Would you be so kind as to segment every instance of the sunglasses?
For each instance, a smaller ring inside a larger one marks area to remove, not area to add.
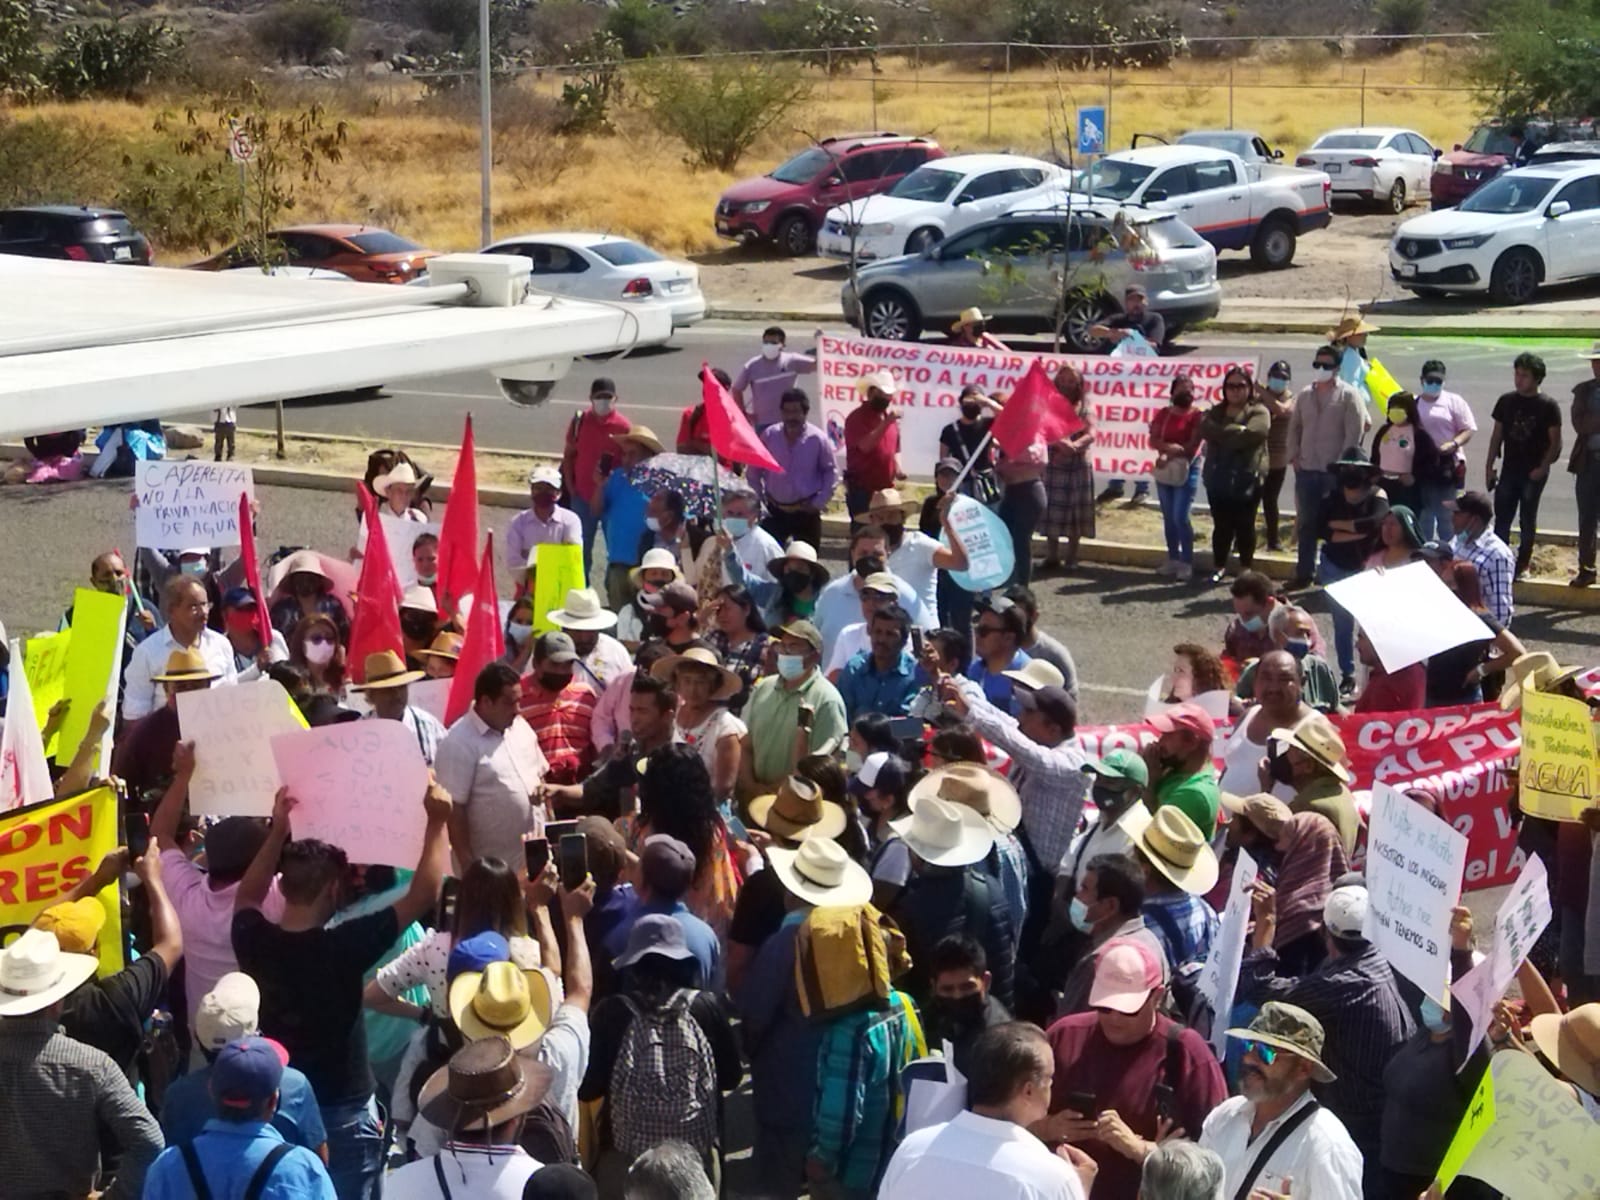
[[[979,636],[1004,632],[1004,626],[987,626],[980,624],[975,626],[975,633]]]
[[[1259,1041],[1246,1039],[1242,1041],[1242,1048],[1244,1054],[1255,1053],[1262,1063],[1267,1066],[1272,1066],[1281,1051],[1275,1047]]]
[[[1422,382],[1425,384],[1435,384],[1442,385],[1444,381],[1443,377],[1423,377]]]

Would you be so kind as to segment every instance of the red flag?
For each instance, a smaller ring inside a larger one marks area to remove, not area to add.
[[[479,513],[475,463],[475,443],[471,413],[465,417],[465,428],[438,544],[438,569],[435,590],[440,616],[447,620],[455,614],[461,600],[473,592],[477,574],[476,552],[479,542]]]
[[[1047,445],[1072,435],[1086,424],[1072,405],[1054,386],[1039,360],[1035,360],[992,423],[991,432],[994,441],[1012,458],[1021,458],[1031,443],[1040,441]]]
[[[505,649],[503,631],[495,586],[492,531],[486,541],[467,619],[464,637],[445,708],[446,726],[451,725],[463,715],[472,704],[476,678],[483,668],[503,657]]]
[[[358,484],[357,489],[368,534],[357,588],[355,609],[347,651],[347,660],[351,677],[357,684],[364,682],[365,656],[383,650],[392,650],[403,657],[405,652],[399,617],[400,587],[383,533],[375,501],[369,489]]]
[[[701,368],[702,392],[710,442],[715,452],[726,460],[779,471],[781,467],[762,442],[729,392],[713,374],[708,364],[703,363]]]
[[[241,563],[247,585],[255,596],[257,607],[257,624],[263,649],[271,646],[273,629],[267,603],[267,596],[262,585],[256,548],[254,541],[253,521],[248,494],[241,493],[239,509],[239,525],[241,541]]]

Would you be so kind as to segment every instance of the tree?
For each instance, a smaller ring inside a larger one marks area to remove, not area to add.
[[[254,30],[257,40],[281,61],[312,63],[332,50],[342,50],[349,40],[351,20],[339,5],[318,0],[290,0],[273,7],[256,19]]]
[[[1600,58],[1600,0],[1518,0],[1494,11],[1492,36],[1479,42],[1470,69],[1484,99],[1493,113],[1514,118],[1548,113],[1560,116],[1576,116],[1594,112],[1600,105],[1600,79],[1593,67]]]
[[[682,141],[689,150],[691,164],[730,172],[757,138],[809,96],[810,88],[797,64],[775,60],[746,63],[720,57],[703,66],[660,61],[645,64],[636,72],[639,89],[651,100],[650,115],[659,130]]]
[[[174,70],[183,59],[184,36],[164,21],[98,21],[66,26],[44,66],[45,83],[61,98],[74,99],[90,96],[128,96]]]
[[[0,99],[11,97],[24,100],[30,99],[42,86],[40,75],[42,63],[38,48],[39,32],[35,10],[30,0],[0,0]]]

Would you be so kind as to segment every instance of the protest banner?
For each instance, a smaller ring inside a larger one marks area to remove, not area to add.
[[[1447,1151],[1436,1176],[1441,1192],[1446,1191],[1460,1173],[1460,1169],[1495,1119],[1494,1092],[1494,1080],[1492,1071],[1485,1070],[1477,1088],[1467,1107],[1457,1131]]]
[[[1258,874],[1258,864],[1247,851],[1240,848],[1232,877],[1227,903],[1197,984],[1199,990],[1210,1001],[1213,1014],[1211,1043],[1219,1059],[1225,1057],[1226,1032],[1231,1023],[1231,1018],[1251,911],[1251,890]]]
[[[428,713],[443,724],[445,720],[445,711],[452,680],[448,678],[430,678],[415,682],[408,687],[408,700],[409,704]]]
[[[115,715],[119,688],[127,607],[126,597],[80,588],[75,590],[62,696],[72,703],[58,735],[55,762],[64,766],[72,761],[86,733],[95,705],[103,699],[108,700],[108,713]],[[107,731],[97,758],[98,770],[109,767],[113,722]]]
[[[1596,748],[1590,710],[1584,701],[1556,695],[1524,691],[1521,710],[1522,756],[1520,767],[1519,801],[1525,814],[1561,821],[1577,821],[1581,812],[1595,803],[1597,779],[1600,775],[1600,754]]]
[[[842,451],[844,420],[860,400],[854,384],[862,376],[881,369],[892,370],[901,388],[894,400],[899,416],[902,461],[929,473],[940,456],[937,439],[941,428],[959,415],[959,393],[970,383],[990,394],[1009,395],[1036,358],[1052,376],[1063,365],[1070,365],[1082,375],[1094,425],[1093,470],[1120,477],[1143,477],[1153,472],[1155,456],[1148,439],[1149,422],[1168,402],[1171,378],[1180,372],[1190,374],[1197,406],[1219,401],[1222,378],[1230,366],[1245,365],[1259,378],[1259,360],[1251,356],[1228,358],[1150,358],[1036,354],[915,342],[881,341],[857,336],[824,334],[818,338],[818,388],[821,413],[812,419],[824,428],[835,451]]]
[[[549,620],[548,613],[563,608],[568,590],[585,588],[582,547],[568,544],[542,544],[535,547],[535,562],[533,626],[535,633],[541,634],[557,627]]]
[[[1549,923],[1553,915],[1547,871],[1541,859],[1534,856],[1528,858],[1518,878],[1496,913],[1489,951],[1484,959],[1452,984],[1452,993],[1471,1017],[1472,1033],[1464,1055],[1469,1058],[1487,1031],[1494,1005],[1502,997],[1540,934]]]
[[[189,790],[191,812],[215,816],[270,816],[280,782],[270,740],[275,734],[306,729],[306,723],[280,684],[270,678],[229,686],[180,693],[177,698],[181,738],[195,745],[195,771]]]
[[[952,571],[951,576],[958,586],[975,593],[1002,586],[1011,576],[1015,563],[1015,555],[1010,532],[995,512],[969,497],[962,496],[953,502],[949,514],[950,524],[968,556],[968,568],[964,571]],[[939,538],[941,545],[949,546],[949,534],[942,531]]]
[[[1469,642],[1485,640],[1492,636],[1487,626],[1440,579],[1430,564],[1417,561],[1395,569],[1364,571],[1327,585],[1327,594],[1356,620],[1371,642],[1385,670],[1393,672]]]
[[[72,634],[69,629],[53,633],[41,633],[28,638],[24,648],[24,668],[31,694],[36,722],[43,729],[50,710],[64,695],[67,652]],[[54,753],[56,737],[52,736],[45,745],[47,755]]]
[[[103,786],[58,800],[49,800],[0,815],[0,945],[8,944],[27,929],[39,912],[62,900],[72,887],[95,870],[103,857],[119,845],[117,795],[109,786]],[[102,977],[123,969],[119,883],[113,883],[95,897],[105,910],[106,920],[98,941],[99,973]]]
[[[352,862],[412,868],[419,859],[426,825],[423,801],[431,777],[413,732],[399,721],[366,720],[273,735],[270,744],[280,780],[298,802],[290,821],[295,838],[317,838],[344,849]]]
[[[239,545],[240,495],[244,494],[254,501],[253,471],[250,466],[189,459],[139,462],[135,482],[137,544],[145,548],[172,550],[194,547],[230,547]]]
[[[1512,1050],[1495,1054],[1490,1063],[1493,1093],[1492,1107],[1474,1119],[1470,1104],[1467,1119],[1480,1128],[1457,1173],[1486,1182],[1509,1200],[1593,1200],[1600,1192],[1600,1126],[1585,1112],[1568,1086],[1552,1076],[1532,1055]]]
[[[1459,901],[1468,846],[1466,836],[1389,785],[1379,782],[1373,789],[1367,844],[1366,873],[1369,902],[1363,934],[1401,975],[1412,981],[1428,996],[1449,1007],[1451,911]]]

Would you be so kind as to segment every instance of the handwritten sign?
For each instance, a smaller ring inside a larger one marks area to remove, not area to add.
[[[270,740],[280,779],[299,802],[291,818],[294,837],[317,838],[344,849],[352,862],[414,868],[420,856],[426,825],[423,799],[429,783],[429,771],[411,729],[400,722],[375,720],[352,722],[276,735]]]
[[[533,629],[540,634],[556,627],[547,614],[562,607],[568,591],[586,587],[581,546],[545,543],[535,547],[534,607]]]
[[[42,730],[50,710],[64,696],[67,654],[72,632],[68,629],[59,632],[38,634],[26,639],[24,658],[24,670],[31,693],[35,720]],[[54,735],[45,746],[46,755],[54,753],[56,739]]]
[[[416,522],[397,516],[385,508],[380,514],[380,522],[396,575],[402,587],[409,587],[418,583],[418,575],[413,556],[413,548],[417,539],[426,534],[438,537],[443,526],[437,522]],[[363,525],[362,535],[364,548],[365,529]]]
[[[408,700],[411,705],[428,713],[443,724],[445,720],[444,714],[452,680],[448,678],[428,678],[409,685],[408,692]]]
[[[1011,576],[1016,561],[1010,533],[996,513],[969,497],[962,496],[952,504],[949,515],[952,528],[968,556],[968,568],[964,571],[950,573],[955,582],[968,591],[981,592],[1000,586]],[[948,545],[948,534],[941,532],[940,543]]]
[[[1437,1178],[1441,1192],[1446,1190],[1460,1173],[1460,1169],[1495,1120],[1494,1087],[1493,1072],[1485,1070],[1438,1171]]]
[[[1384,783],[1373,788],[1366,871],[1370,900],[1363,934],[1381,952],[1398,973],[1413,981],[1425,994],[1449,1005],[1450,910],[1458,903],[1467,852],[1467,838],[1442,820]]]
[[[121,596],[80,588],[74,594],[72,623],[61,695],[72,703],[57,738],[56,763],[61,766],[71,762],[86,734],[95,705],[102,699],[108,700],[108,712],[116,712],[128,601]],[[110,763],[111,732],[109,727],[96,760],[103,766]]]
[[[1494,1005],[1503,995],[1537,939],[1553,917],[1547,872],[1541,860],[1534,856],[1527,860],[1520,875],[1496,912],[1490,953],[1452,985],[1452,992],[1469,1014],[1473,1029],[1466,1056],[1470,1057],[1486,1032]]]
[[[1590,1118],[1568,1087],[1549,1074],[1532,1056],[1516,1051],[1501,1051],[1489,1063],[1493,1084],[1492,1119],[1480,1134],[1459,1168],[1459,1173],[1486,1182],[1510,1200],[1591,1200],[1600,1193],[1600,1125]]]
[[[1230,1024],[1250,916],[1251,890],[1258,874],[1258,864],[1248,852],[1241,849],[1234,869],[1228,898],[1217,936],[1213,941],[1198,982],[1198,988],[1210,1001],[1213,1013],[1212,1044],[1219,1058],[1225,1055],[1226,1031]]]
[[[181,738],[195,742],[196,767],[190,786],[191,811],[216,816],[269,816],[280,781],[271,745],[272,736],[307,728],[282,686],[270,678],[232,686],[179,693],[177,700]]]
[[[1384,571],[1364,571],[1328,585],[1327,595],[1350,613],[1366,632],[1385,670],[1398,671],[1430,656],[1470,642],[1487,640],[1492,636],[1487,626],[1442,582],[1429,564],[1419,562]]]
[[[43,909],[61,901],[72,887],[96,868],[103,857],[119,844],[117,795],[110,787],[103,786],[76,795],[19,808],[0,815],[0,945],[7,944],[26,929]],[[120,887],[114,882],[95,896],[105,911],[106,921],[98,939],[99,975],[111,975],[123,968]]]
[[[1519,780],[1519,800],[1524,813],[1561,821],[1577,821],[1581,812],[1595,803],[1597,783],[1600,779],[1600,757],[1597,753],[1589,707],[1584,701],[1561,696],[1524,691],[1521,716],[1522,752]]]
[[[249,466],[191,460],[171,461],[140,462],[135,484],[138,506],[136,513],[136,540],[140,546],[156,549],[178,549],[190,547],[230,547],[240,545],[239,518],[241,492],[254,501],[253,471]]]

